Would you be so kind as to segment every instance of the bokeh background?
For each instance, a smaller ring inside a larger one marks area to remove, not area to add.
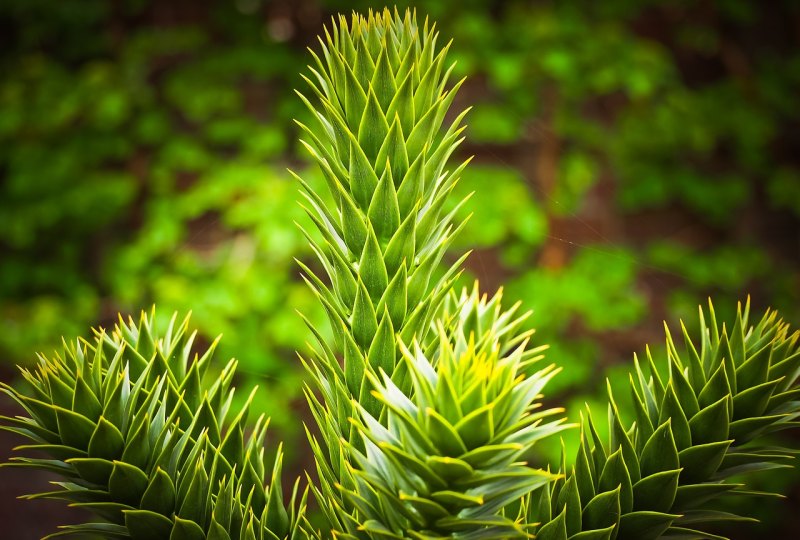
[[[538,341],[550,343],[549,359],[564,367],[547,398],[568,407],[573,419],[586,401],[601,419],[606,375],[624,393],[631,356],[648,342],[657,356],[663,352],[662,321],[696,323],[696,307],[710,295],[726,317],[749,292],[756,314],[770,304],[797,326],[800,318],[800,4],[791,1],[699,0],[559,2],[463,0],[416,3],[419,14],[437,21],[444,41],[452,37],[456,75],[469,77],[453,108],[474,107],[461,157],[476,156],[458,188],[461,193],[478,192],[464,211],[474,213],[451,256],[473,248],[463,284],[479,278],[486,292],[505,285],[505,297],[533,310]],[[223,333],[219,357],[237,357],[242,371],[240,387],[260,384],[256,408],[271,414],[278,436],[288,441],[291,475],[310,465],[299,419],[308,417],[301,393],[303,375],[294,351],[304,352],[308,334],[295,309],[320,322],[323,316],[300,278],[293,257],[313,261],[295,222],[305,220],[287,166],[314,180],[292,119],[307,115],[294,93],[316,36],[333,13],[383,7],[372,2],[335,0],[3,0],[0,4],[0,378],[15,381],[15,365],[32,366],[37,351],[51,352],[63,337],[87,335],[89,326],[113,324],[114,316],[157,305],[162,316],[190,310],[204,341]],[[42,488],[48,478],[19,470],[0,470],[0,510],[5,538],[38,538],[72,517],[59,503],[16,501],[14,496]],[[735,538],[800,537],[798,473],[780,472],[757,486],[783,490],[789,499],[755,504],[765,525],[736,527]],[[16,440],[3,435],[0,458],[6,458]],[[5,415],[16,411],[3,396],[0,407]],[[542,448],[549,460],[558,450]]]

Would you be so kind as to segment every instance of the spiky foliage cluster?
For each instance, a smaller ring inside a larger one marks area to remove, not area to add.
[[[463,289],[459,295],[453,290],[446,296],[439,319],[446,327],[448,339],[463,351],[470,340],[476,340],[477,350],[487,351],[499,346],[501,355],[506,355],[524,343],[529,344],[535,331],[524,326],[533,312],[529,311],[519,314],[521,302],[517,302],[509,308],[503,308],[503,289],[498,290],[491,298],[480,292],[479,283],[475,282],[471,290]],[[524,347],[524,365],[530,365],[543,359],[547,345],[540,345],[532,348]],[[438,345],[435,340],[430,343],[426,354],[432,358]]]
[[[560,421],[541,425],[544,418],[561,411],[533,412],[539,391],[555,372],[553,365],[535,371],[532,365],[542,359],[541,348],[526,348],[531,332],[518,331],[528,315],[516,316],[518,305],[503,312],[500,293],[491,299],[479,297],[477,287],[469,294],[450,294],[443,313],[436,339],[425,349],[416,341],[411,350],[400,345],[413,391],[403,392],[385,372],[370,376],[376,398],[388,412],[382,423],[356,402],[359,416],[353,421],[363,439],[363,446],[348,445],[355,478],[353,489],[340,488],[361,512],[346,522],[346,537],[359,537],[363,531],[376,538],[435,537],[446,535],[497,538],[522,534],[521,525],[500,515],[499,509],[512,500],[550,480],[552,475],[522,465],[516,461],[527,455],[534,441],[562,428]]]
[[[111,334],[95,329],[93,339],[64,344],[63,353],[50,358],[43,357],[34,371],[22,370],[31,390],[25,391],[3,384],[1,389],[23,408],[28,415],[1,419],[3,429],[17,433],[32,441],[15,449],[24,454],[3,465],[48,470],[62,477],[53,491],[37,493],[26,497],[62,499],[93,511],[102,521],[67,526],[51,536],[72,536],[83,538],[94,533],[106,538],[161,539],[272,540],[303,537],[299,529],[304,500],[296,511],[297,484],[289,513],[284,506],[280,477],[281,451],[272,463],[265,462],[263,445],[268,423],[260,417],[248,437],[244,436],[250,400],[239,410],[233,409],[231,383],[237,364],[231,359],[210,385],[202,382],[217,342],[200,355],[191,353],[195,334],[189,334],[188,317],[178,324],[174,316],[162,335],[153,325],[154,314],[142,314],[138,322],[120,320]],[[31,452],[44,452],[49,458],[27,457]]]
[[[307,81],[316,104],[300,94],[314,121],[308,126],[302,124],[305,145],[324,174],[334,205],[330,205],[308,184],[300,178],[308,212],[322,236],[321,243],[307,235],[325,273],[319,276],[303,264],[305,277],[327,312],[335,337],[335,343],[321,342],[307,363],[312,380],[306,393],[322,437],[319,443],[312,441],[319,466],[321,506],[340,505],[337,482],[353,488],[346,457],[341,451],[340,439],[359,442],[350,418],[356,415],[352,399],[378,418],[383,405],[372,396],[368,373],[387,372],[405,392],[411,383],[404,375],[396,338],[424,340],[460,264],[460,260],[439,278],[432,277],[458,227],[453,222],[454,211],[443,212],[444,204],[466,163],[448,172],[447,160],[460,143],[464,111],[444,129],[443,121],[460,85],[446,89],[450,67],[445,65],[447,47],[437,51],[437,32],[426,23],[420,27],[414,14],[385,11],[339,18],[320,40],[321,55],[311,51],[314,61]],[[326,512],[331,518],[342,513],[330,507]],[[337,353],[344,356],[343,366],[338,362]]]
[[[444,131],[442,124],[459,86],[445,90],[450,69],[444,69],[447,47],[436,52],[437,33],[426,24],[420,29],[413,14],[385,11],[365,17],[354,14],[350,24],[343,16],[326,31],[326,40],[320,39],[322,57],[311,51],[316,64],[309,68],[314,79],[306,79],[317,99],[317,107],[301,95],[316,124],[302,127],[307,140],[303,141],[324,174],[335,204],[329,208],[315,190],[302,180],[308,211],[322,235],[323,242],[310,241],[328,277],[324,281],[304,266],[308,280],[328,312],[336,338],[335,349],[346,352],[343,372],[328,355],[317,355],[315,364],[332,388],[321,385],[329,405],[336,402],[335,390],[344,389],[347,403],[353,395],[373,413],[380,412],[370,400],[364,373],[370,369],[393,373],[399,356],[394,337],[424,339],[457,265],[442,279],[431,278],[454,234],[452,212],[443,214],[442,208],[465,163],[451,172],[445,170],[448,159],[460,142],[462,113]],[[349,409],[333,411],[337,425],[346,427]]]
[[[401,345],[402,357],[412,381],[413,392],[403,392],[385,372],[373,380],[374,394],[387,410],[386,426],[359,405],[360,416],[354,422],[364,440],[364,453],[351,445],[357,487],[346,494],[358,509],[359,527],[373,538],[476,538],[527,538],[526,525],[502,514],[504,507],[552,481],[554,475],[523,463],[535,442],[564,428],[562,421],[544,421],[561,409],[538,410],[541,390],[556,371],[553,364],[539,369],[531,365],[541,358],[536,349],[527,349],[527,338],[515,343],[506,343],[504,330],[514,328],[524,317],[514,320],[513,311],[501,313],[499,295],[492,300],[464,295],[455,320],[458,330],[449,332],[440,324],[432,353],[425,353],[417,341],[410,350]]]
[[[742,311],[741,304],[732,330],[718,325],[713,307],[709,302],[709,323],[700,309],[700,338],[693,341],[683,325],[684,348],[680,353],[667,328],[667,375],[662,377],[648,350],[645,368],[635,359],[635,372],[629,380],[636,414],[635,423],[625,424],[609,389],[609,420],[610,442],[606,444],[599,438],[590,415],[586,421],[578,453],[570,475],[544,491],[537,507],[538,519],[545,522],[536,536],[543,540],[565,540],[569,538],[611,538],[644,540],[658,538],[704,539],[721,537],[698,530],[709,523],[747,519],[715,509],[714,503],[726,495],[755,495],[733,480],[753,473],[782,466],[797,451],[765,444],[764,435],[797,426],[800,415],[800,363],[799,332],[790,333],[789,327],[771,310],[753,327],[748,326],[749,302]]]

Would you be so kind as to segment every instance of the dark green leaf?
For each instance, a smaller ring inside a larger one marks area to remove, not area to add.
[[[618,487],[614,490],[601,493],[595,496],[584,508],[582,514],[582,520],[583,530],[598,529],[602,529],[614,526],[618,523],[620,516],[620,488]]]

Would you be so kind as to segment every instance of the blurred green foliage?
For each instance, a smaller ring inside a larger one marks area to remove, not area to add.
[[[548,357],[564,367],[549,396],[573,404],[597,401],[604,373],[623,381],[631,352],[660,342],[660,319],[694,318],[697,303],[712,294],[723,311],[750,291],[755,306],[774,305],[789,321],[800,322],[800,104],[800,52],[796,46],[800,8],[789,0],[761,3],[742,0],[562,2],[466,0],[417,6],[437,22],[444,38],[452,38],[456,75],[470,77],[458,98],[473,106],[464,154],[477,156],[457,190],[478,192],[462,211],[474,214],[453,249],[476,249],[463,282],[479,277],[490,288],[507,282],[507,295],[535,311],[536,340],[553,344]],[[292,120],[305,114],[291,89],[303,85],[298,73],[309,60],[304,50],[333,12],[382,7],[371,2],[224,0],[209,2],[130,0],[8,0],[0,4],[0,298],[0,354],[8,364],[33,362],[33,351],[52,349],[59,337],[85,334],[86,327],[157,302],[161,314],[191,309],[206,341],[222,333],[221,355],[239,358],[243,373],[264,385],[260,405],[285,429],[298,429],[288,406],[302,388],[294,350],[304,351],[308,335],[295,309],[320,322],[321,316],[292,259],[313,260],[294,222],[305,220],[288,167],[306,170]]]
[[[0,313],[6,330],[0,334],[0,352],[11,362],[31,362],[34,351],[51,347],[61,335],[82,335],[90,324],[107,323],[118,312],[132,312],[155,301],[164,313],[191,309],[206,341],[224,333],[223,354],[238,358],[243,372],[269,379],[270,392],[262,394],[262,404],[283,426],[288,399],[300,393],[291,351],[302,348],[307,334],[295,308],[315,317],[316,304],[304,285],[295,279],[293,258],[308,251],[294,224],[303,214],[296,202],[296,187],[284,168],[293,155],[292,118],[300,113],[290,89],[300,80],[296,70],[303,52],[264,37],[263,21],[226,3],[200,10],[187,6],[156,7],[147,2],[62,2],[55,10],[50,2],[4,2],[0,16],[11,37],[0,59],[5,77],[0,88],[0,168],[3,172],[0,241],[4,261],[0,278]]]

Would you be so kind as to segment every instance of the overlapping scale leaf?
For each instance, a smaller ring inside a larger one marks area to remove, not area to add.
[[[683,344],[680,351],[667,328],[667,370],[659,371],[648,349],[645,363],[634,358],[634,372],[630,376],[635,419],[622,419],[609,387],[609,443],[599,439],[591,415],[586,417],[578,454],[567,478],[556,483],[552,489],[524,506],[527,513],[543,523],[536,534],[539,539],[593,538],[646,539],[665,537],[696,538],[719,538],[702,531],[708,524],[723,521],[745,521],[749,518],[723,512],[713,505],[722,497],[746,491],[743,485],[730,482],[731,477],[786,466],[795,450],[765,445],[761,436],[797,426],[800,409],[798,381],[800,374],[800,332],[791,330],[774,311],[768,311],[754,327],[749,325],[749,302],[739,310],[731,328],[718,324],[712,304],[705,314],[701,308],[699,340],[693,339],[682,324]]]
[[[179,323],[174,316],[163,332],[156,331],[153,314],[142,314],[138,322],[120,320],[111,334],[96,329],[93,339],[64,344],[63,352],[51,358],[41,357],[36,370],[22,370],[30,388],[22,391],[4,384],[1,389],[25,410],[26,416],[0,418],[0,427],[28,438],[31,443],[17,448],[21,454],[2,466],[31,467],[52,471],[64,478],[53,491],[33,494],[26,497],[61,499],[92,511],[100,521],[68,526],[53,535],[83,537],[90,535],[135,539],[172,538],[284,539],[306,537],[300,529],[304,501],[296,506],[297,484],[288,511],[283,502],[280,484],[281,456],[268,466],[262,454],[267,422],[259,418],[249,436],[244,437],[250,400],[238,411],[231,408],[233,392],[230,386],[237,363],[231,360],[211,383],[203,382],[216,342],[202,356],[192,352],[195,334],[190,334],[188,317]],[[29,457],[31,451],[44,452],[48,458]],[[255,536],[247,536],[249,526]]]
[[[364,442],[363,447],[347,446],[353,462],[354,486],[340,488],[357,510],[361,529],[371,538],[528,538],[527,523],[504,514],[504,507],[553,481],[556,476],[525,463],[535,442],[567,427],[560,420],[550,421],[561,409],[538,410],[541,391],[556,371],[554,366],[538,367],[541,349],[527,349],[528,333],[515,332],[525,317],[515,316],[516,307],[502,312],[499,295],[489,300],[475,292],[465,293],[444,312],[448,327],[439,323],[437,339],[427,346],[415,341],[409,349],[401,344],[403,362],[412,390],[404,392],[385,371],[378,377],[371,375],[376,397],[386,410],[385,422],[376,418],[359,405],[359,418],[354,421]]]

